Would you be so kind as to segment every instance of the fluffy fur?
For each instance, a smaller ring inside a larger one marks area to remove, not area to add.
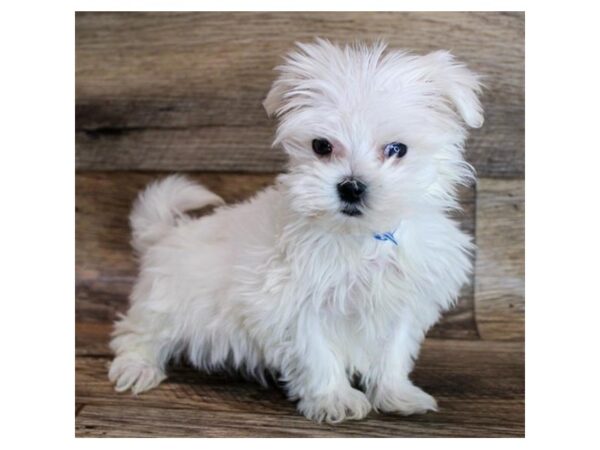
[[[223,202],[218,196],[180,176],[169,177],[148,187],[139,197],[132,211],[133,245],[140,258],[140,275],[131,295],[131,307],[116,325],[111,345],[116,355],[108,374],[119,392],[130,389],[136,394],[155,387],[164,379],[168,360],[183,356],[200,370],[238,369],[261,380],[265,370],[276,374],[285,383],[290,398],[298,401],[298,410],[312,420],[333,422],[363,418],[372,409],[409,415],[437,409],[435,400],[408,379],[425,333],[454,302],[471,269],[472,241],[447,214],[457,208],[456,187],[473,182],[473,172],[462,156],[466,125],[479,128],[484,120],[478,98],[480,79],[443,50],[422,56],[386,49],[384,44],[338,46],[322,39],[310,44],[301,44],[286,59],[264,103],[268,114],[280,119],[274,143],[289,155],[288,170],[274,184],[244,204],[218,207],[213,214],[196,220],[187,216],[184,211]],[[368,187],[360,216],[343,215],[336,185],[347,176],[359,177]],[[385,158],[383,148],[392,141],[407,144],[408,152],[404,158]],[[325,138],[334,144],[332,155],[321,157],[310,148],[314,138]],[[393,231],[398,244],[375,239],[373,234]],[[361,389],[354,388],[350,380],[358,376]]]

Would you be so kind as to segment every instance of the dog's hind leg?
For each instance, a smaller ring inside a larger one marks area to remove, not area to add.
[[[109,372],[109,380],[115,384],[115,389],[120,392],[130,389],[135,394],[149,390],[157,386],[166,378],[165,367],[173,353],[176,343],[160,331],[153,331],[149,328],[147,323],[140,323],[134,320],[128,315],[115,324],[115,329],[110,346],[116,356],[111,364]]]

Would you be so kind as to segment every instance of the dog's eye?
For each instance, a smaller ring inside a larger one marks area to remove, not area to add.
[[[314,139],[312,142],[312,147],[315,153],[321,156],[329,155],[332,151],[332,146],[330,142],[328,140],[324,139]]]
[[[384,154],[386,158],[389,158],[395,156],[398,158],[401,158],[406,155],[408,149],[406,145],[402,143],[394,142],[387,145],[384,149]]]

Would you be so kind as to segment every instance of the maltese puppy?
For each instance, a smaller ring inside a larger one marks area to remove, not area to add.
[[[140,273],[130,298],[130,309],[115,325],[111,347],[115,354],[108,376],[118,391],[142,392],[157,386],[166,376],[165,369],[170,359],[183,358],[205,372],[233,368],[262,381],[267,371],[282,381],[299,411],[309,419],[331,422],[363,418],[372,410],[408,415],[437,409],[436,400],[412,383],[409,376],[426,332],[455,301],[471,270],[472,241],[447,214],[458,208],[457,187],[474,182],[473,168],[463,158],[466,127],[481,127],[480,78],[443,50],[422,56],[386,49],[386,44],[338,46],[328,41],[319,40],[299,45],[278,69],[279,75],[263,103],[268,115],[279,119],[274,145],[283,149],[289,158],[287,169],[271,186],[243,204],[218,207],[211,215],[193,219],[185,211],[224,203],[217,195],[183,177],[174,175],[151,185],[138,197],[131,214],[132,244],[140,259]]]

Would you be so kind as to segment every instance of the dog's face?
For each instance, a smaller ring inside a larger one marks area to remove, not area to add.
[[[326,41],[318,40],[312,44],[301,44],[298,51],[289,55],[264,103],[267,113],[280,119],[275,144],[282,146],[291,158],[288,173],[282,177],[290,207],[295,211],[332,229],[354,231],[387,231],[396,228],[404,217],[426,212],[428,208],[451,207],[455,205],[455,190],[458,184],[468,182],[472,176],[470,166],[464,162],[462,148],[466,135],[465,126],[480,127],[483,121],[482,111],[477,96],[480,90],[479,78],[463,66],[456,63],[448,52],[437,52],[424,56],[416,56],[401,52],[385,52],[385,45],[338,47]]]

